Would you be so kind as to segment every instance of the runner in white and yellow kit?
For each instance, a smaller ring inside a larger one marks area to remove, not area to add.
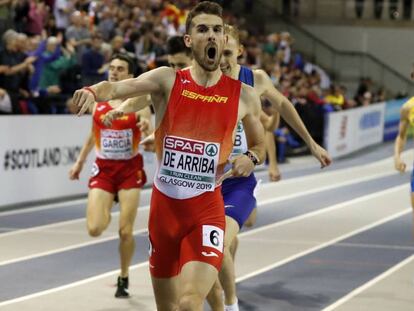
[[[401,111],[401,115],[399,125],[399,131],[395,141],[394,154],[394,161],[395,169],[401,173],[405,172],[407,166],[405,162],[401,158],[401,154],[404,149],[407,137],[409,127],[414,127],[414,96],[402,106]],[[411,176],[411,203],[413,210],[413,224],[414,222],[414,167]],[[412,230],[414,238],[414,224]]]

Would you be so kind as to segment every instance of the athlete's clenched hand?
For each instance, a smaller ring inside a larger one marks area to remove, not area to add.
[[[243,154],[241,154],[229,160],[229,164],[230,162],[232,164],[232,168],[224,174],[221,177],[218,182],[218,184],[220,184],[226,179],[230,177],[248,177],[253,171],[255,166],[252,161],[249,157]]]
[[[310,150],[313,155],[321,164],[321,168],[323,168],[330,165],[332,162],[332,160],[329,155],[327,151],[316,143],[313,143],[311,146]]]
[[[77,161],[72,167],[69,172],[69,179],[72,180],[79,179],[80,172],[81,172],[83,167],[83,163]]]
[[[394,162],[395,168],[395,169],[401,173],[404,173],[406,169],[406,163],[401,160],[401,158],[395,158]]]

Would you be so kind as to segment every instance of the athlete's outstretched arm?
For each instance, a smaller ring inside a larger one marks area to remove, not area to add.
[[[261,121],[263,126],[266,131],[272,132],[276,130],[279,124],[280,118],[280,114],[277,112],[272,113],[272,115],[271,116],[267,115],[264,111],[261,111],[260,120]]]
[[[402,161],[401,156],[401,154],[404,149],[406,141],[408,128],[409,127],[408,116],[409,110],[408,106],[404,105],[401,110],[401,118],[399,124],[399,131],[395,141],[394,152],[394,162],[396,170],[397,170],[402,173],[405,171],[406,167],[406,163]]]
[[[277,163],[276,155],[276,151],[275,136],[274,131],[278,128],[280,120],[280,114],[276,111],[273,112],[271,116],[268,116],[262,109],[260,119],[263,126],[266,131],[265,134],[265,138],[266,152],[269,165],[268,164],[269,181],[279,181],[281,178]]]
[[[308,146],[313,154],[319,161],[322,167],[330,165],[332,161],[326,150],[319,146],[312,138],[294,107],[292,103],[276,89],[267,74],[261,70],[257,70],[255,73],[256,83],[261,85],[263,92],[263,96],[271,102],[273,108],[277,110],[285,121],[295,130]]]
[[[104,81],[94,85],[76,91],[73,97],[74,103],[80,108],[79,115],[83,114],[96,100],[98,102],[116,99],[125,99],[153,93],[160,93],[163,91],[168,79],[173,80],[175,76],[174,71],[168,67],[161,67],[145,73],[136,78],[128,79],[116,82]],[[141,102],[141,105],[124,105],[125,112],[133,112],[144,108],[145,102]]]

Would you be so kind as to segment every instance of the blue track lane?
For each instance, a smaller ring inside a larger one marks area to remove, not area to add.
[[[314,311],[321,310],[347,294],[351,291],[376,277],[413,254],[414,250],[414,244],[411,237],[411,215],[405,215],[396,219],[308,255],[242,282],[238,284],[238,294],[240,298],[240,311],[266,310],[301,311]]]

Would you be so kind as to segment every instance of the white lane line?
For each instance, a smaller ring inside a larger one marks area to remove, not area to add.
[[[235,282],[241,282],[248,279],[276,268],[287,263],[304,256],[336,243],[340,241],[348,238],[352,236],[368,230],[385,223],[407,214],[411,213],[411,207],[397,213],[365,226],[330,240],[322,244],[316,246],[304,251],[291,256],[285,259],[272,264],[237,278]]]
[[[332,183],[331,185],[323,186],[305,191],[301,191],[297,193],[293,193],[289,195],[282,196],[278,198],[278,201],[286,200],[315,193],[316,192],[320,192],[329,190],[341,187],[349,186],[350,185],[364,182],[381,178],[393,175],[395,175],[395,172],[386,172],[377,174],[354,179],[342,182],[336,183]],[[269,199],[265,200],[261,200],[260,203],[262,204],[275,203],[274,199]],[[258,191],[260,196],[261,192],[268,189],[259,188]]]
[[[335,247],[359,248],[368,249],[366,248],[377,249],[392,250],[413,251],[414,253],[414,246],[395,245],[377,244],[367,244],[363,243],[361,244],[353,243],[349,243],[339,242]],[[274,238],[267,238],[264,240],[259,237],[255,238],[249,237],[245,239],[251,242],[256,242],[264,244],[268,244],[272,245],[275,243],[279,243],[294,245],[302,245],[300,246],[309,245],[313,245],[324,242],[319,240],[308,240],[304,241],[300,240],[287,240]]]
[[[52,255],[61,252],[69,251],[71,250],[93,245],[117,239],[119,235],[114,235],[106,237],[95,239],[94,240],[76,244],[69,246],[55,249],[48,251],[43,252],[32,255],[25,256],[0,262],[0,266],[17,263],[25,260],[29,260],[40,257],[45,256]],[[147,232],[147,229],[141,229],[133,232],[134,235],[136,235]]]
[[[240,282],[244,280],[255,276],[282,265],[313,252],[347,238],[351,236],[372,228],[411,212],[411,208],[410,208],[395,214],[394,214],[381,220],[339,237],[305,251],[292,256],[266,267],[245,275],[236,279],[236,282]],[[110,272],[89,278],[73,283],[47,290],[10,300],[0,302],[0,307],[2,306],[19,302],[44,295],[73,287],[97,280],[119,272],[119,268]],[[131,271],[143,266],[148,265],[148,261],[131,267]],[[298,221],[303,220],[302,215],[292,218]],[[376,194],[378,195],[390,192],[388,189]],[[329,208],[322,209],[326,212],[329,212],[333,209]],[[262,231],[260,227],[257,229],[253,229],[255,232]],[[242,236],[246,236],[248,232],[239,234]],[[390,189],[395,190],[395,188],[402,188],[400,186]],[[273,226],[267,226],[268,229]],[[367,196],[372,197],[372,194]],[[355,200],[352,200],[355,204]]]
[[[0,233],[0,239],[6,237],[8,237],[14,235],[26,233],[31,232],[41,232],[46,231],[52,228],[69,225],[82,222],[86,222],[85,216],[81,218],[73,219],[71,220],[54,223],[45,225],[28,228],[20,229],[15,230],[11,232]],[[147,206],[138,207],[138,212],[140,211],[147,210],[149,209],[149,205],[145,205]],[[112,217],[114,217],[118,216],[119,212],[120,211],[118,211],[110,213]]]
[[[390,172],[394,172],[394,174],[398,174],[397,173],[392,165],[393,157],[389,157],[384,159],[373,162],[368,164],[364,164],[356,166],[350,167],[352,168],[347,167],[333,170],[330,170],[325,172],[322,170],[318,173],[308,175],[296,178],[290,178],[286,180],[281,180],[275,184],[288,184],[306,181],[310,180],[312,181],[316,176],[320,176],[324,179],[324,176],[334,176],[339,175],[340,178],[343,175],[352,176],[352,172],[357,171],[357,172],[364,171],[368,170],[369,171],[375,168],[387,170]],[[411,150],[407,150],[403,152],[403,157],[410,155],[411,157]],[[261,186],[264,188],[269,187],[275,183],[267,183]]]
[[[59,208],[81,204],[86,204],[87,200],[86,198],[84,199],[79,199],[56,203],[50,203],[34,207],[30,207],[13,210],[8,211],[0,212],[0,217],[14,215],[18,215],[23,213],[27,213],[41,211],[51,209]]]
[[[363,196],[347,201],[342,202],[325,208],[319,209],[315,211],[291,218],[286,219],[279,222],[272,223],[261,227],[244,232],[240,233],[239,236],[248,236],[268,229],[277,227],[304,219],[312,217],[321,214],[346,207],[346,206],[366,201],[381,195],[386,195],[391,193],[400,191],[402,189],[407,188],[408,190],[408,185],[404,184],[404,185],[395,186],[382,191],[375,192],[367,195]]]
[[[306,191],[302,191],[298,193],[294,193],[277,197],[275,198],[263,200],[258,199],[258,206],[265,205],[303,196],[312,194],[336,188],[358,183],[367,181],[395,174],[391,172],[386,172],[369,176],[365,176],[360,178],[356,178],[352,180],[334,184],[326,186],[319,187]],[[6,237],[19,234],[36,231],[42,231],[42,230],[76,223],[79,222],[84,222],[86,218],[79,218],[71,220],[50,224],[28,228],[19,229],[8,232],[2,233],[0,231],[0,239]],[[270,192],[274,189],[266,188],[268,189],[259,189],[259,195],[266,193],[263,191]],[[149,209],[149,205],[138,207],[138,211],[146,210]],[[119,214],[119,211],[111,213],[113,217]],[[278,186],[278,184],[273,184],[274,188]]]
[[[82,198],[84,199],[78,199],[61,202],[55,203],[50,203],[24,208],[19,208],[15,210],[6,211],[2,212],[0,208],[0,217],[13,215],[17,215],[25,213],[29,213],[46,210],[59,208],[71,206],[76,205],[85,205],[86,207],[87,198]],[[144,195],[149,195],[151,188],[145,188],[147,189],[142,189],[141,193],[141,197]]]
[[[78,286],[86,284],[97,280],[112,276],[119,274],[119,268],[93,277],[88,278],[72,283],[57,287],[47,290],[28,295],[13,299],[0,302],[0,307],[20,302],[38,297],[53,293],[72,288]],[[149,261],[130,266],[130,271],[143,267],[148,266],[148,262]]]
[[[374,285],[392,274],[405,266],[410,263],[414,260],[414,255],[412,255],[391,268],[380,275],[359,287],[348,294],[322,310],[323,311],[331,311],[342,305],[357,295],[361,293]]]

